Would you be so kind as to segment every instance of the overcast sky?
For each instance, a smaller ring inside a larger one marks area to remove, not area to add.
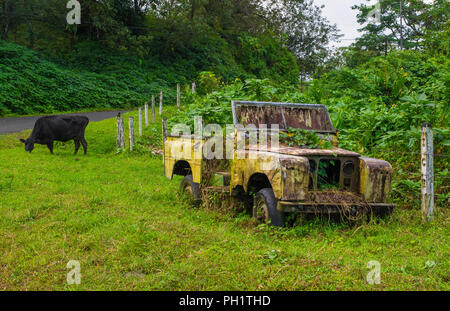
[[[364,3],[375,4],[377,0],[372,0],[368,1],[364,0],[314,0],[316,5],[326,5],[323,9],[323,15],[331,22],[337,24],[338,27],[343,35],[341,43],[333,43],[334,46],[347,46],[354,42],[350,39],[354,39],[362,35],[356,30],[363,27],[357,23],[356,15],[357,11],[351,9],[352,5]]]

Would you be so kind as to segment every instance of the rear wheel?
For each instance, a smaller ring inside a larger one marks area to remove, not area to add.
[[[270,226],[283,227],[284,225],[284,213],[277,210],[277,201],[271,188],[264,188],[259,191],[254,197],[253,212],[253,217],[257,220],[261,222],[266,222],[270,221]]]
[[[183,179],[180,184],[179,193],[185,198],[189,201],[189,203],[196,206],[200,204],[201,200],[200,188],[198,183],[194,183],[192,175],[188,175],[183,178]]]

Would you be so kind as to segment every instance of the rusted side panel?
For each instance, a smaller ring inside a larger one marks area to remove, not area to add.
[[[195,140],[191,137],[172,137],[168,136],[164,143],[164,166],[165,176],[170,179],[172,179],[175,164],[179,161],[184,161],[188,162],[191,168],[194,182],[201,183],[202,161],[201,152],[203,144],[201,140]],[[197,153],[200,151],[200,154]]]
[[[299,157],[294,158],[286,159],[281,160],[282,172],[282,192],[281,199],[291,201],[304,200],[308,192],[309,174],[309,163],[307,158]]]
[[[245,153],[245,158],[239,159],[237,158],[232,161],[231,168],[231,180],[230,187],[232,189],[238,186],[242,186],[246,192],[248,191],[247,187],[250,179],[254,174],[259,173],[266,175],[271,183],[276,198],[281,198],[282,194],[282,183],[281,170],[279,158],[276,154],[264,153],[259,153],[258,158],[254,159],[250,158],[248,153]]]
[[[388,162],[381,160],[364,157],[360,157],[360,192],[367,203],[381,203],[386,202],[391,188],[392,172],[392,167]]]
[[[238,186],[243,186],[244,190],[248,191],[247,187],[250,179],[255,173],[261,173],[267,176],[271,184],[276,198],[284,200],[304,200],[308,191],[309,163],[307,158],[286,156],[281,154],[267,152],[259,153],[258,159],[250,159],[247,152],[245,159],[236,159],[232,162],[231,171],[231,188]]]

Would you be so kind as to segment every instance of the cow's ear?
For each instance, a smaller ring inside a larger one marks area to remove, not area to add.
[[[23,139],[21,139],[19,140],[23,143],[27,142]]]

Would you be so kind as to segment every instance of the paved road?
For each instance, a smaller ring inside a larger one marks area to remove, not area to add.
[[[0,135],[3,134],[18,132],[28,129],[32,129],[37,119],[42,116],[32,116],[30,117],[4,118],[0,118]],[[127,111],[105,111],[103,112],[74,113],[66,114],[63,115],[76,115],[87,116],[91,122],[94,121],[100,121],[106,119],[112,118],[117,116],[118,112],[123,113]]]

